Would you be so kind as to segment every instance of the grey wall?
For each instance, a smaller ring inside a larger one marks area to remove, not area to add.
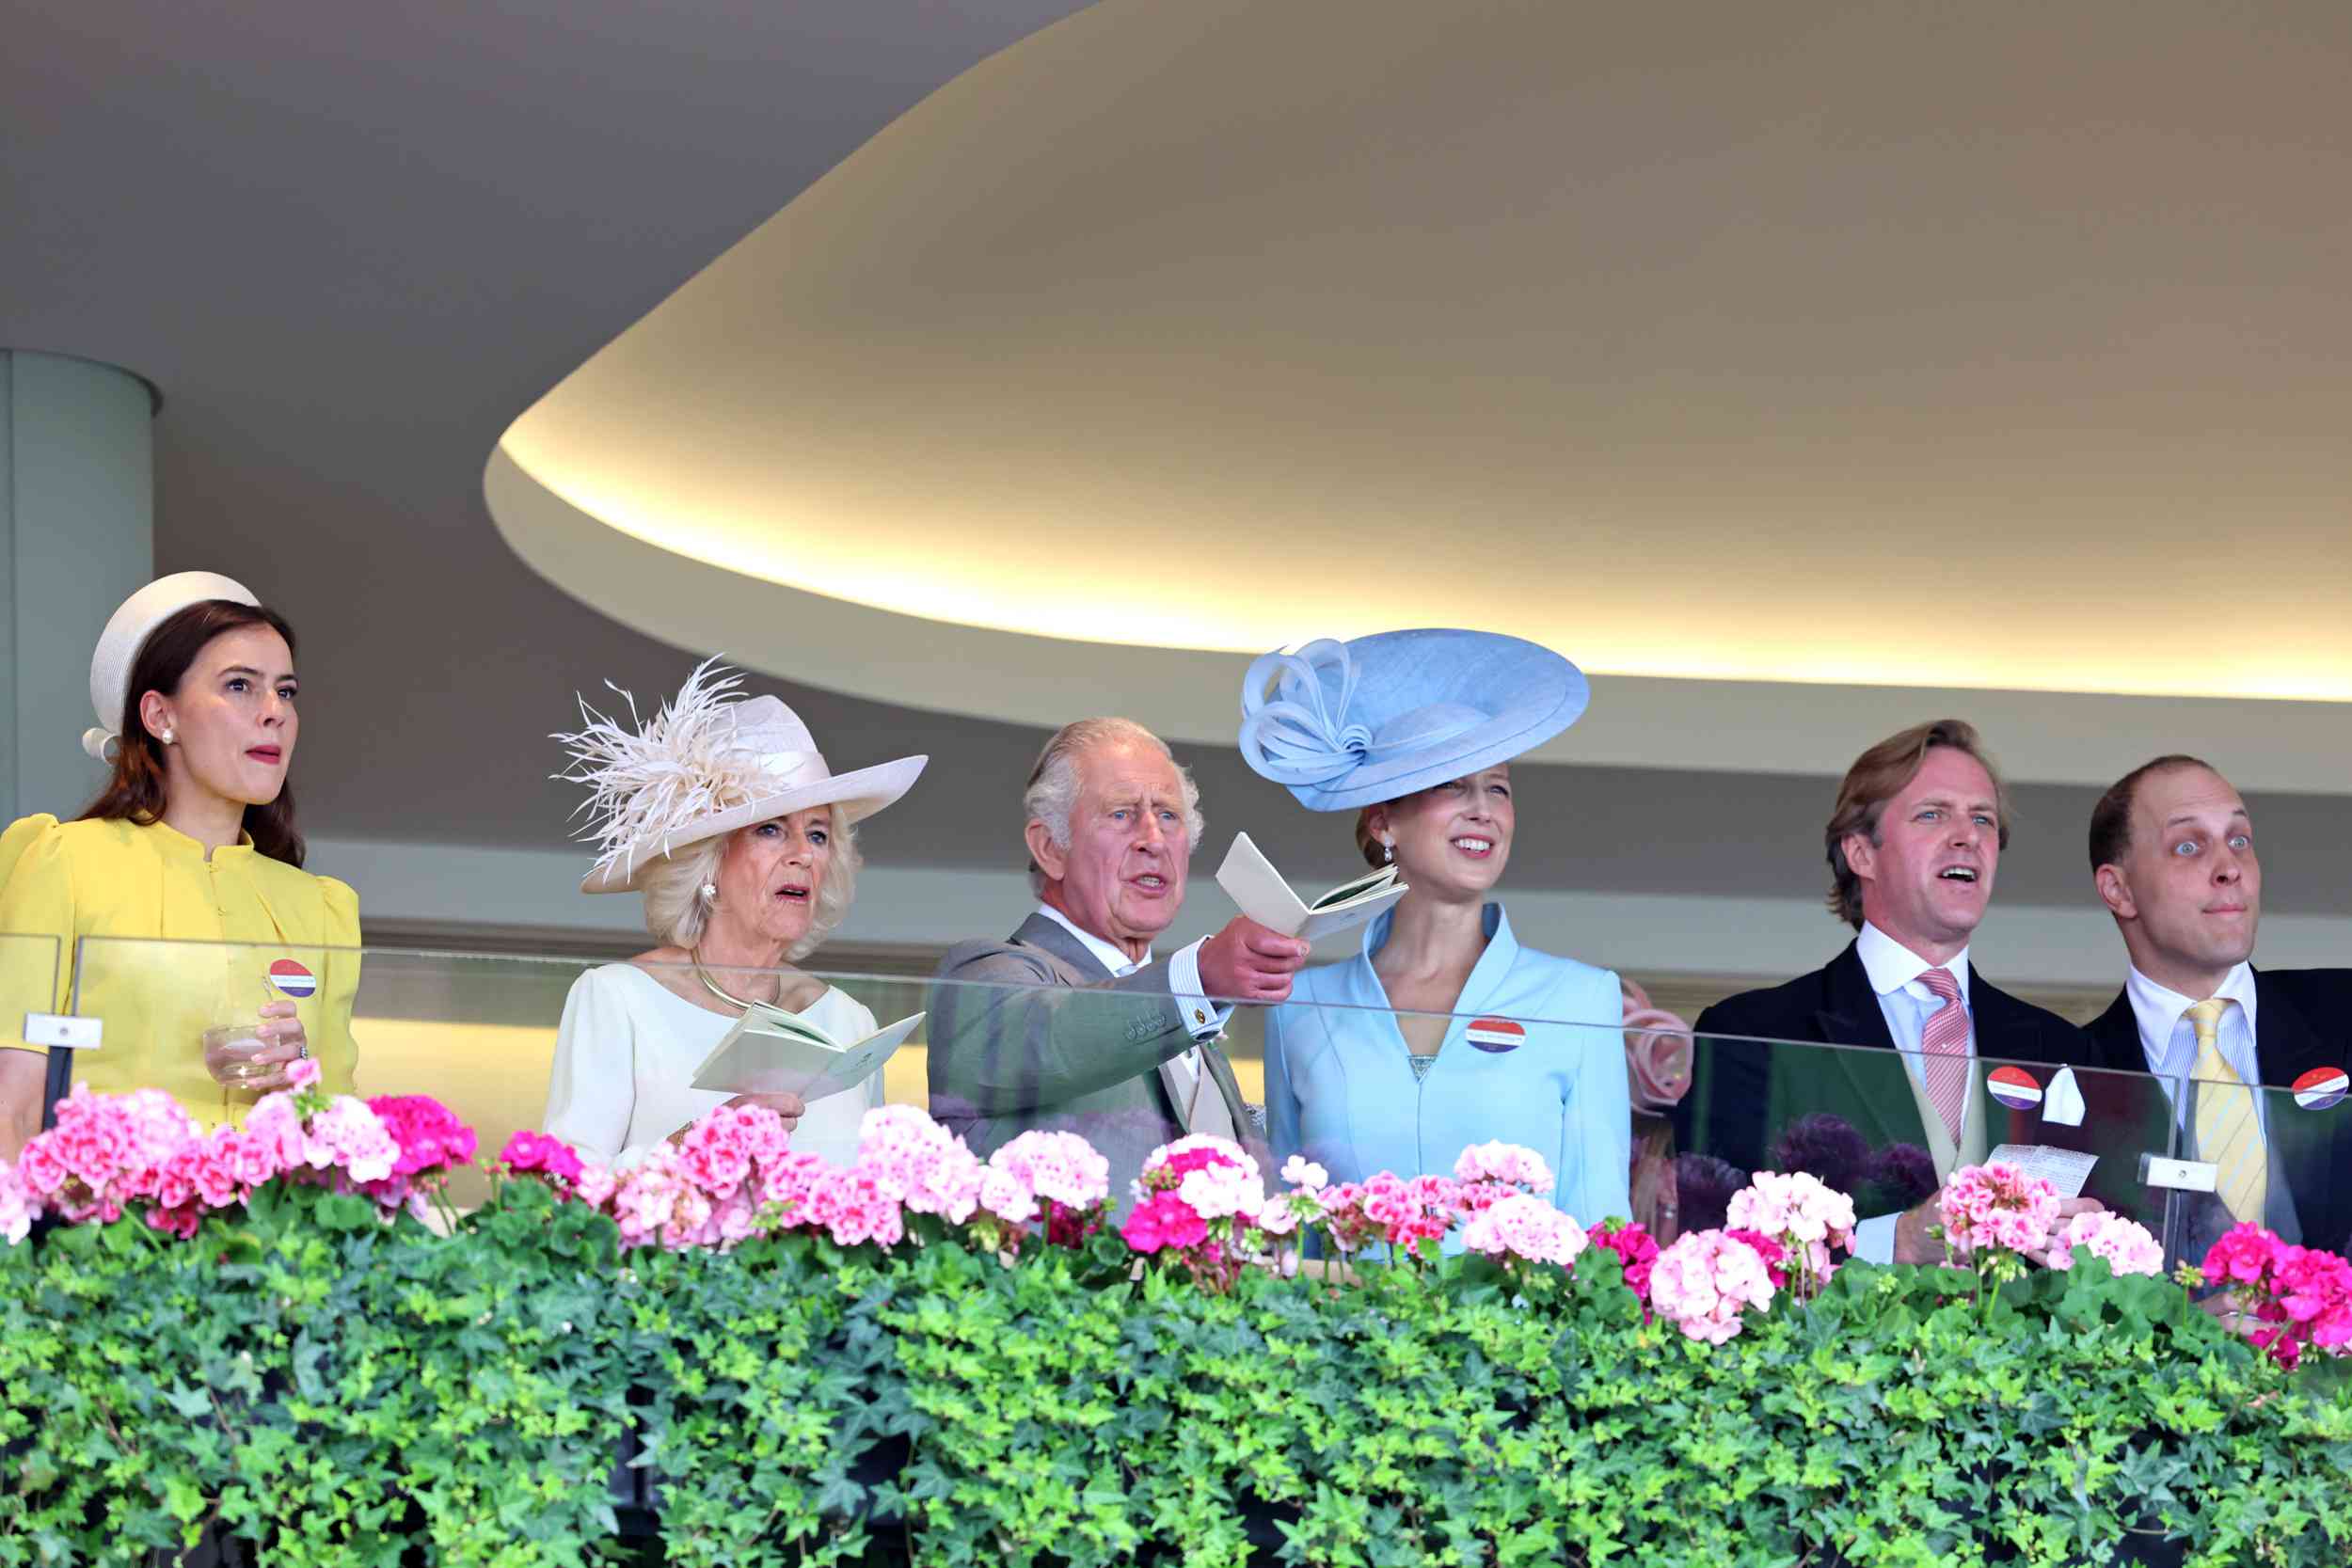
[[[149,388],[134,374],[90,361],[39,353],[0,351],[0,644],[8,654],[0,715],[7,754],[0,758],[0,820],[38,811],[68,816],[94,792],[104,771],[82,752],[78,737],[92,722],[87,681],[93,637],[118,605],[153,575],[152,401]]]

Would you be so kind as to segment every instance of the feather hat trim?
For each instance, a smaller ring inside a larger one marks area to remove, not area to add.
[[[577,814],[589,819],[578,836],[599,850],[581,888],[590,893],[628,891],[640,885],[647,866],[679,849],[737,829],[822,804],[838,804],[852,822],[898,800],[919,775],[928,759],[917,755],[839,775],[832,773],[803,722],[777,697],[745,698],[740,676],[712,657],[695,669],[675,697],[644,721],[631,692],[607,682],[628,706],[626,724],[580,700],[582,729],[551,736],[571,752],[571,766],[554,778],[586,787],[588,796]]]

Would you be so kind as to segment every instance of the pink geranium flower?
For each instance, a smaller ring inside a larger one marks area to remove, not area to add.
[[[1724,1235],[1746,1245],[1755,1252],[1762,1262],[1772,1285],[1776,1289],[1785,1289],[1788,1282],[1788,1275],[1785,1265],[1789,1254],[1776,1240],[1753,1229],[1734,1228],[1723,1231]]]
[[[1755,1235],[1771,1239],[1777,1255],[1767,1261],[1774,1268],[1776,1286],[1796,1279],[1800,1293],[1809,1298],[1835,1275],[1837,1253],[1850,1252],[1857,1221],[1851,1197],[1804,1172],[1788,1173],[1756,1171],[1746,1187],[1732,1196],[1726,1210],[1727,1227],[1734,1235]]]
[[[1453,1175],[1461,1183],[1493,1182],[1538,1195],[1549,1194],[1554,1188],[1554,1177],[1543,1158],[1534,1149],[1495,1141],[1465,1148],[1456,1161]]]
[[[1139,1202],[1120,1226],[1120,1235],[1135,1251],[1149,1255],[1168,1249],[1184,1250],[1201,1245],[1207,1240],[1208,1227],[1202,1217],[1175,1192],[1157,1192]]]
[[[2210,1248],[2201,1267],[2205,1280],[2236,1289],[2249,1303],[2257,1326],[2248,1338],[2284,1368],[2296,1367],[2307,1347],[2338,1356],[2352,1350],[2352,1262],[2333,1254],[2286,1243],[2266,1228],[2241,1223]]]
[[[1462,1238],[1465,1250],[1507,1260],[1568,1268],[1588,1244],[1588,1237],[1579,1223],[1538,1196],[1514,1193],[1470,1216],[1463,1227]]]
[[[0,1158],[0,1239],[12,1245],[25,1241],[33,1221],[40,1217],[41,1208],[39,1200],[24,1183],[14,1164]]]
[[[1078,1134],[1067,1132],[1036,1130],[1023,1132],[994,1151],[988,1164],[1017,1179],[1037,1197],[1070,1209],[1089,1210],[1109,1196],[1109,1164],[1107,1159]]]
[[[560,1187],[578,1185],[585,1169],[577,1153],[567,1143],[532,1129],[518,1129],[509,1136],[495,1164],[514,1175],[532,1174],[542,1176]]]
[[[1704,1230],[1683,1235],[1659,1255],[1650,1276],[1650,1298],[1653,1308],[1689,1338],[1719,1344],[1740,1333],[1742,1314],[1768,1307],[1775,1291],[1762,1257],[1755,1247],[1720,1230]]]
[[[2151,1232],[2137,1223],[2107,1210],[2074,1215],[2064,1223],[2054,1238],[2047,1254],[2048,1266],[2058,1271],[2072,1269],[2077,1250],[2106,1259],[2114,1275],[2159,1275],[2163,1269],[2163,1248]]]
[[[1621,1260],[1624,1281],[1647,1307],[1652,1272],[1661,1249],[1645,1227],[1638,1223],[1629,1223],[1588,1233],[1592,1244],[1616,1253]]]
[[[1947,1243],[1955,1256],[1967,1257],[1988,1248],[2021,1254],[2039,1254],[2048,1246],[2058,1217],[2059,1197],[2052,1183],[2006,1164],[1993,1164],[1958,1169],[1941,1192],[1940,1202]]]

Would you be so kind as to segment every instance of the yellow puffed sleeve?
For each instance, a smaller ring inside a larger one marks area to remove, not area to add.
[[[66,987],[75,927],[75,907],[69,842],[55,816],[44,814],[19,818],[0,833],[0,1047],[47,1053],[23,1037],[25,1014],[56,1012]]]

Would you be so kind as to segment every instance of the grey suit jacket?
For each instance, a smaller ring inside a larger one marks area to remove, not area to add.
[[[1188,1022],[1170,991],[1168,965],[1158,962],[1117,979],[1066,928],[1042,914],[1032,914],[1008,941],[961,943],[945,955],[930,1000],[928,1067],[930,1114],[983,1157],[1031,1128],[1068,1131],[1085,1137],[1109,1160],[1112,1195],[1122,1216],[1132,1205],[1131,1185],[1152,1150],[1188,1131],[1159,1069],[1195,1043]],[[1220,1047],[1202,1041],[1202,1061],[1246,1146],[1270,1180],[1271,1156],[1247,1115],[1232,1069]]]

